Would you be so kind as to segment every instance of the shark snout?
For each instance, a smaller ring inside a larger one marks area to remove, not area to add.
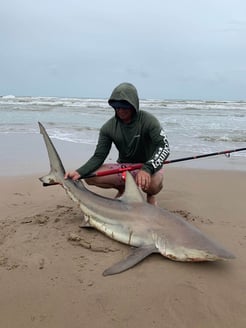
[[[178,237],[172,237],[163,235],[159,235],[156,232],[152,234],[155,245],[159,252],[164,256],[170,259],[175,261],[190,262],[196,262],[211,261],[232,259],[236,257],[224,248],[211,240],[203,236],[199,236],[202,238],[196,244],[192,238],[188,238],[185,242]]]

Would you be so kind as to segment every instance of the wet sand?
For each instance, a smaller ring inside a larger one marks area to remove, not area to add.
[[[112,264],[128,254],[130,248],[109,239],[95,230],[80,228],[82,213],[67,196],[62,188],[57,186],[43,188],[38,180],[39,175],[8,177],[1,177],[0,190],[1,194],[0,245],[0,314],[2,327],[29,327],[143,327],[245,327],[246,323],[245,309],[246,305],[246,258],[245,254],[246,240],[245,205],[246,184],[244,172],[179,169],[169,167],[166,171],[165,180],[165,188],[158,197],[159,206],[178,212],[187,220],[218,241],[236,255],[237,259],[226,262],[191,264],[173,262],[159,255],[152,255],[133,268],[119,275],[103,277],[102,272]]]
[[[245,251],[246,243],[245,198],[246,192],[245,171],[235,170],[210,170],[176,167],[171,165],[165,166],[165,187],[158,197],[159,206],[178,213],[190,222],[219,242],[236,255],[236,259],[224,262],[208,263],[180,263],[171,261],[157,254],[152,255],[130,270],[114,276],[102,277],[102,271],[129,254],[129,247],[114,241],[94,230],[80,228],[82,213],[68,197],[60,186],[42,187],[38,177],[48,172],[48,161],[42,141],[37,135],[29,144],[29,148],[22,152],[17,149],[21,142],[15,142],[14,153],[10,155],[11,143],[5,146],[5,154],[1,163],[0,186],[1,199],[0,206],[0,309],[1,327],[75,328],[80,327],[164,327],[177,328],[204,327],[242,328],[246,327],[246,274],[246,258]],[[69,149],[62,147],[58,151],[68,156],[65,160],[68,166],[72,167],[71,154],[74,162],[79,163],[80,156],[73,146]],[[107,196],[113,196],[112,191],[107,191]],[[14,162],[8,159],[13,155]],[[100,194],[103,190],[96,189]]]

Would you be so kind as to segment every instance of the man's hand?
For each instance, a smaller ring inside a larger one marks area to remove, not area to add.
[[[65,179],[68,179],[69,178],[73,180],[74,181],[79,180],[81,176],[80,175],[77,171],[69,171],[71,172],[66,172],[64,176]]]
[[[143,170],[141,170],[137,173],[136,178],[136,183],[138,186],[139,187],[144,191],[145,191],[149,188],[151,180],[151,175],[145,171]]]

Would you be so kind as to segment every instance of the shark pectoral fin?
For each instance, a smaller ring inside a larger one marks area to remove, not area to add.
[[[139,263],[140,262],[150,254],[158,252],[157,248],[153,245],[148,245],[142,247],[134,248],[128,257],[112,266],[104,271],[103,274],[104,276],[111,275],[123,272]]]

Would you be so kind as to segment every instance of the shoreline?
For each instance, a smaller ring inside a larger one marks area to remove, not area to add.
[[[35,174],[41,172],[48,173],[49,167],[49,161],[45,145],[42,136],[39,134],[33,134],[31,137],[27,134],[7,134],[5,135],[0,135],[0,151],[1,155],[0,176],[14,176]],[[168,167],[181,168],[185,168],[211,170],[238,171],[246,171],[246,157],[232,154],[230,158],[227,158],[223,155],[219,155],[207,158],[196,159],[163,165],[167,169]],[[66,170],[73,170],[78,168],[90,158],[95,149],[95,145],[83,144],[79,144],[71,142],[52,139],[55,146]],[[117,158],[117,152],[113,145],[108,158],[107,156],[106,162],[116,162]],[[193,155],[182,153],[172,152],[168,160],[193,156]]]

